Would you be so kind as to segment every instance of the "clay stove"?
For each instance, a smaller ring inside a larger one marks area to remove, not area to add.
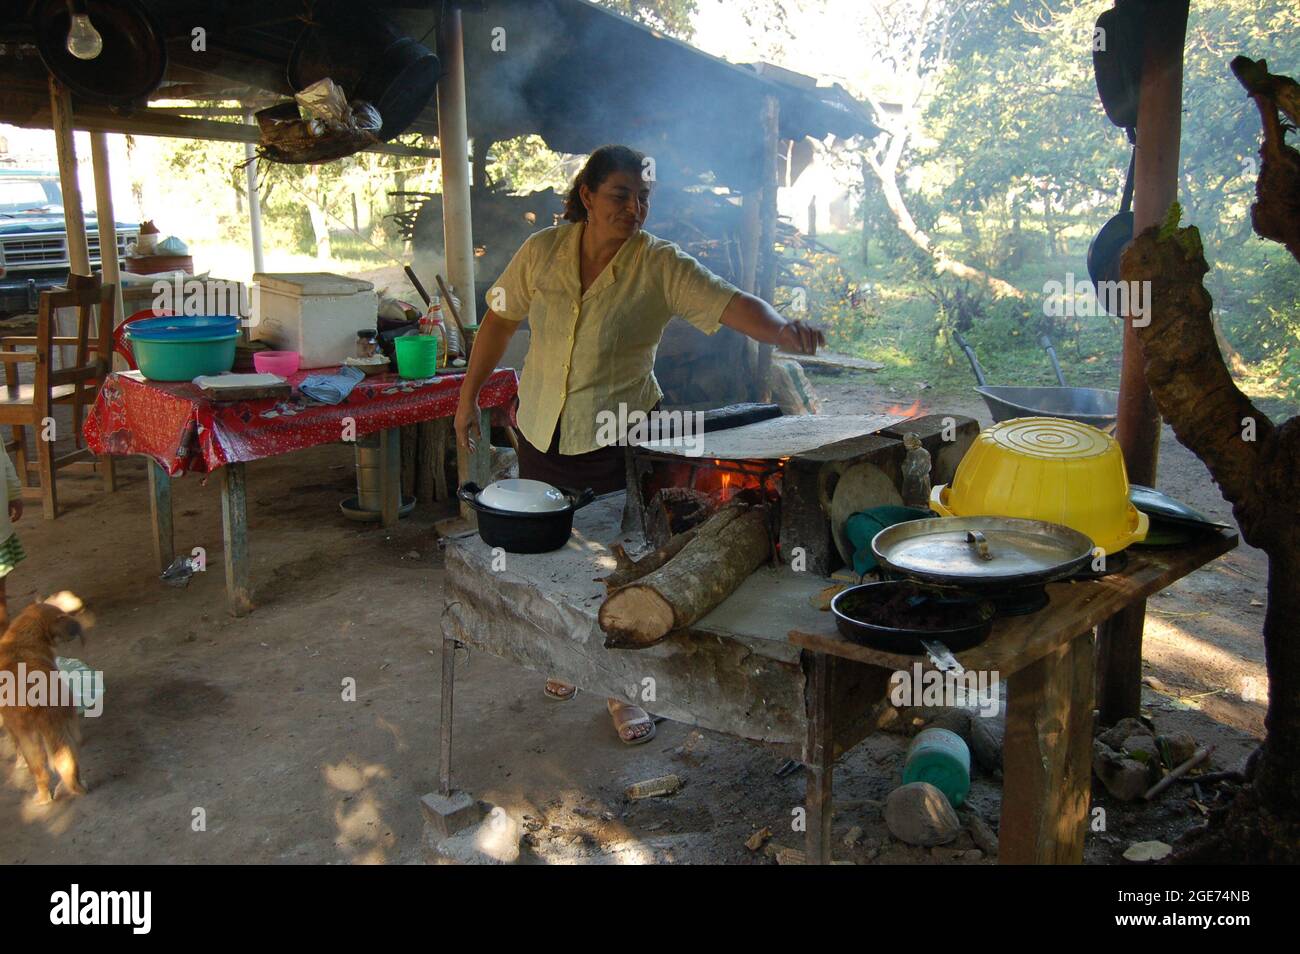
[[[979,431],[977,421],[966,416],[938,414],[909,418],[892,415],[823,415],[781,416],[775,406],[746,406],[720,409],[706,415],[702,445],[691,449],[664,439],[629,448],[626,527],[639,527],[654,547],[737,494],[769,505],[780,560],[825,577],[845,565],[849,552],[841,529],[848,514],[867,507],[901,503],[903,434],[914,431],[931,454],[933,483],[950,482],[957,464]]]

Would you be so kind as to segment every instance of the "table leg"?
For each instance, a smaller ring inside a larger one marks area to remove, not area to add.
[[[1006,864],[1076,864],[1082,861],[1089,806],[1091,779],[1094,679],[1094,641],[1090,630],[1011,677],[1003,758],[1003,794],[999,840],[999,862]]]
[[[148,478],[150,493],[151,515],[151,523],[156,561],[161,572],[167,569],[175,558],[171,480],[166,470],[151,458],[147,458]]]
[[[115,492],[117,488],[116,482],[115,459],[112,455],[103,455],[98,458],[100,467],[102,471],[105,491],[111,493]]]
[[[807,777],[806,790],[806,810],[805,863],[811,865],[831,864],[832,785],[834,761],[830,693],[830,671],[831,657],[824,653],[813,653],[808,708],[808,732],[805,755]]]
[[[390,528],[398,523],[401,498],[400,478],[401,468],[400,428],[390,428],[381,431],[379,436],[380,476],[382,500],[381,519],[382,526]]]
[[[1103,725],[1113,725],[1125,717],[1138,717],[1140,708],[1142,668],[1141,663],[1146,606],[1146,600],[1128,605],[1098,627],[1098,663],[1100,667],[1098,683],[1098,701]]]
[[[470,480],[482,486],[487,484],[491,475],[491,447],[490,443],[491,415],[490,409],[479,409],[479,425],[481,437],[472,453],[466,454],[457,446],[457,465],[458,483],[462,485]],[[476,525],[476,513],[463,501],[460,505],[460,516],[472,525]]]
[[[222,468],[222,506],[224,549],[224,561],[229,611],[236,617],[247,615],[252,609],[248,564],[246,479],[245,463],[231,463]]]

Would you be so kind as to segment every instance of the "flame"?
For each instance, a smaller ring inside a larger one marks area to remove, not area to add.
[[[905,407],[898,405],[892,405],[884,411],[887,415],[908,418],[920,416],[923,410],[920,400],[916,399],[911,406]]]

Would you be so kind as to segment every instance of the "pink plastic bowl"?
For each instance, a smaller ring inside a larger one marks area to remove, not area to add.
[[[254,366],[257,372],[274,374],[284,377],[288,377],[296,373],[299,368],[301,357],[298,352],[288,351],[263,351],[254,353],[253,358]]]

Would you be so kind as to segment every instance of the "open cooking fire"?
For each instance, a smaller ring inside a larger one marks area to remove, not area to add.
[[[756,491],[755,496],[768,503],[779,499],[781,486],[781,474],[785,459],[774,461],[725,461],[713,458],[712,467],[697,470],[692,486],[695,490],[717,496],[720,503],[725,503],[742,491]]]
[[[911,405],[906,407],[895,404],[886,409],[885,413],[892,416],[900,416],[909,419],[923,415],[924,410],[922,407],[920,399],[916,399]]]
[[[667,488],[685,489],[710,498],[720,506],[742,492],[751,491],[755,502],[774,502],[779,499],[781,488],[781,476],[785,460],[723,460],[714,458],[682,462],[678,460],[658,462],[643,484],[645,500],[652,500]]]
[[[673,534],[688,529],[738,496],[752,504],[767,504],[778,513],[785,459],[732,460],[713,458],[688,459],[656,457],[650,470],[642,478],[642,499],[648,502],[651,536],[661,543]]]

